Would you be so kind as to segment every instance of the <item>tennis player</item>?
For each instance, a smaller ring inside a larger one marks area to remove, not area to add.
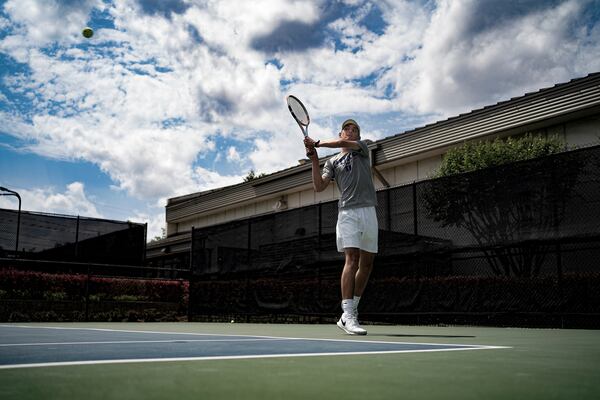
[[[338,217],[336,229],[337,250],[345,254],[345,263],[341,278],[342,306],[343,313],[336,325],[350,335],[366,335],[367,331],[361,327],[358,321],[358,304],[367,284],[378,248],[378,225],[375,207],[377,203],[370,165],[369,154],[366,143],[360,139],[360,127],[354,120],[348,119],[342,123],[342,129],[337,139],[315,141],[309,137],[304,138],[304,145],[310,150],[314,150],[311,156],[313,186],[315,191],[320,192],[326,189],[331,180],[335,181],[341,194],[338,205]],[[315,149],[320,147],[329,148],[340,148],[341,152],[328,159],[325,164],[321,176],[318,155]]]

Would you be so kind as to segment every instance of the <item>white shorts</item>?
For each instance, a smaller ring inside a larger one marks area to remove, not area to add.
[[[357,248],[372,253],[377,253],[378,249],[378,222],[375,207],[364,207],[360,208],[339,210],[336,228],[336,234],[337,248],[339,252],[344,252],[344,248]]]

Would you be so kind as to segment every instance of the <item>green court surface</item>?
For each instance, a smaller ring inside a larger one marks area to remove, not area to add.
[[[0,369],[0,399],[286,399],[600,399],[600,331],[586,330],[558,330],[506,328],[405,326],[367,326],[370,335],[358,338],[344,335],[333,325],[208,324],[204,323],[110,323],[70,324],[44,323],[40,324],[17,324],[23,326],[77,327],[168,332],[360,340],[395,342],[504,346],[509,348],[460,351],[421,352],[386,354],[205,360],[63,366],[8,369]]]

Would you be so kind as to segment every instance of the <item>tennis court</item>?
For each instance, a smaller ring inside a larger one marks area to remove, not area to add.
[[[595,398],[600,394],[600,332],[590,330],[553,330],[506,328],[436,327],[377,325],[369,326],[369,335],[365,337],[344,336],[334,325],[221,324],[199,323],[21,323],[0,325],[0,397],[4,399],[51,398],[121,398],[136,399],[169,398],[242,398],[246,399],[283,398],[291,399],[318,398],[382,399],[397,398],[429,399],[434,398]]]

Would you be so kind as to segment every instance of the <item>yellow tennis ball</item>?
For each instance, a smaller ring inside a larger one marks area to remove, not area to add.
[[[90,38],[92,37],[94,33],[92,28],[88,27],[87,27],[83,29],[82,34],[85,38]]]

